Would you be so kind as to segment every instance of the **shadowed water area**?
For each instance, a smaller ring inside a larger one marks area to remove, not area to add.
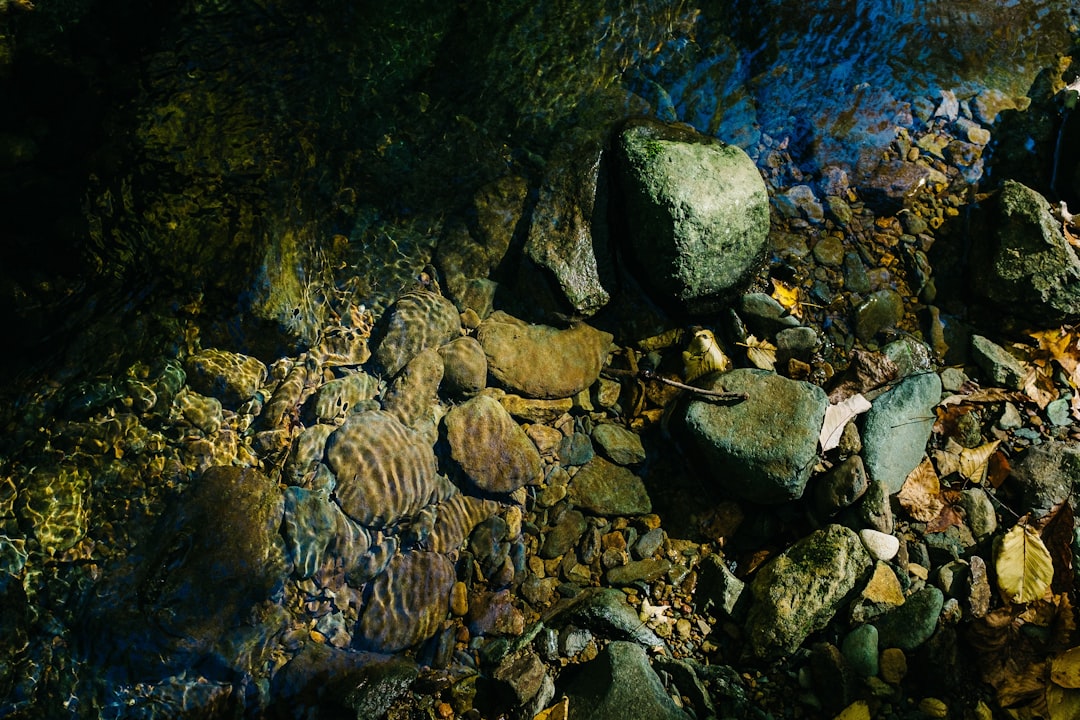
[[[631,643],[651,649],[667,683],[666,702],[652,717],[834,717],[843,707],[813,696],[808,655],[754,656],[740,635],[746,608],[691,612],[694,584],[710,575],[702,548],[719,548],[736,501],[703,485],[670,411],[685,398],[640,382],[638,361],[661,375],[677,363],[693,328],[710,327],[746,356],[750,310],[731,297],[688,313],[644,286],[612,160],[617,135],[631,117],[673,122],[742,149],[759,171],[771,200],[767,248],[739,289],[770,293],[779,281],[800,289],[804,324],[820,337],[800,379],[822,386],[862,351],[877,352],[899,336],[926,341],[938,367],[966,362],[948,354],[951,328],[994,316],[966,287],[974,209],[1008,177],[1080,208],[1080,129],[1059,98],[1075,77],[1079,14],[1069,2],[609,2],[584,9],[571,2],[411,3],[172,2],[157,5],[0,2],[0,296],[8,318],[0,373],[0,717],[533,717],[568,695],[589,698],[598,662],[633,665]],[[744,576],[818,526],[795,501],[762,510],[752,501],[726,571]],[[915,672],[879,717],[917,718],[922,679]],[[571,251],[545,245],[548,236],[578,239]],[[956,686],[952,699],[994,694]],[[786,314],[765,332],[801,325]],[[834,628],[815,639],[841,644]]]

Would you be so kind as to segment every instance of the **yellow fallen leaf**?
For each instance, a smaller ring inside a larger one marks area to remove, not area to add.
[[[1075,720],[1080,717],[1080,690],[1061,687],[1052,683],[1047,685],[1045,698],[1049,720]]]
[[[722,372],[730,369],[731,363],[722,351],[712,331],[707,329],[699,329],[694,334],[686,349],[682,354],[684,365],[684,377],[687,382],[691,382],[707,374],[714,372]]]
[[[928,522],[934,520],[941,512],[944,506],[941,496],[940,482],[932,464],[929,459],[924,457],[923,461],[909,474],[897,497],[899,503],[913,519],[922,522]]]
[[[963,448],[960,452],[958,464],[961,476],[974,483],[979,484],[986,478],[989,461],[1000,443],[999,439],[973,448]]]
[[[777,348],[766,340],[759,340],[753,335],[748,335],[745,343],[738,343],[742,346],[747,348],[747,356],[749,361],[755,366],[760,369],[773,371],[775,369],[776,353]]]
[[[1008,602],[1015,603],[1027,603],[1040,598],[1049,590],[1053,575],[1053,564],[1051,556],[1038,534],[1025,525],[1017,524],[995,542],[994,559],[999,588]]]
[[[544,710],[534,716],[534,720],[566,720],[569,713],[569,700],[567,696],[563,696],[559,702]]]
[[[789,285],[775,278],[771,278],[774,289],[771,295],[789,314],[797,318],[801,318],[802,314],[802,308],[799,299],[799,291],[797,287]]]
[[[863,700],[857,700],[845,708],[841,713],[836,716],[834,720],[870,720],[871,717],[868,703]]]
[[[1080,688],[1080,646],[1078,646],[1059,654],[1051,659],[1051,680],[1061,687],[1075,689]]]

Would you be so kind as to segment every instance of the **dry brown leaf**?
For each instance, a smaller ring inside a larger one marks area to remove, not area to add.
[[[1058,397],[1058,391],[1053,381],[1051,371],[1047,367],[1033,364],[1028,366],[1026,374],[1022,382],[1023,391],[1027,397],[1037,404],[1040,409],[1045,409],[1047,405]]]
[[[961,476],[974,483],[981,484],[987,475],[989,460],[996,450],[1001,441],[995,440],[973,448],[965,448],[960,451],[958,463]]]
[[[945,448],[938,450],[934,450],[932,454],[935,466],[940,477],[947,477],[952,474],[960,472],[960,462],[961,453],[964,448],[951,437],[946,440]]]
[[[745,343],[738,343],[742,346],[747,348],[747,356],[749,361],[756,367],[760,369],[773,371],[775,367],[776,355],[777,348],[766,340],[758,340],[754,335],[748,335]]]
[[[1003,707],[1012,707],[1024,702],[1029,702],[1043,696],[1045,692],[1047,667],[1047,662],[1035,662],[1021,666],[1010,658],[1003,664],[1000,674],[993,680],[988,680],[996,689],[998,702]]]
[[[967,394],[956,394],[948,396],[939,403],[940,406],[947,406],[965,403],[990,403],[1012,401],[1024,398],[1024,396],[1012,391],[1005,390],[1000,388],[987,388],[983,389],[979,389]]]
[[[1050,671],[1050,680],[1063,688],[1080,689],[1080,647],[1074,647],[1051,658]]]
[[[945,489],[941,493],[942,508],[936,517],[927,522],[925,533],[930,534],[942,532],[953,526],[962,527],[965,515],[961,509],[962,494],[957,491]]]
[[[1074,514],[1070,503],[1066,501],[1052,508],[1049,513],[1038,521],[1035,526],[1052,557],[1055,571],[1052,586],[1056,593],[1067,593],[1071,591],[1074,577],[1072,545],[1074,538]]]
[[[1028,603],[1041,598],[1049,591],[1054,572],[1052,559],[1049,552],[1037,533],[1026,525],[1018,523],[995,542],[994,557],[998,586],[1006,601],[1013,603]]]
[[[797,287],[789,285],[775,278],[771,278],[774,289],[771,295],[789,314],[797,318],[802,318],[802,308],[799,298],[799,291]]]
[[[929,459],[924,457],[923,461],[909,474],[897,497],[898,502],[913,519],[923,522],[929,522],[938,517],[945,505],[941,497],[940,482],[932,464]]]

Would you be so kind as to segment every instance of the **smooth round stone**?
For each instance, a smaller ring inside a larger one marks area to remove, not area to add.
[[[868,624],[857,627],[847,634],[842,643],[841,652],[850,667],[862,677],[873,677],[877,675],[879,667],[878,658],[878,633],[877,628]]]
[[[888,561],[895,557],[899,549],[899,539],[892,535],[870,529],[863,529],[858,532],[864,546],[873,558],[884,561]]]

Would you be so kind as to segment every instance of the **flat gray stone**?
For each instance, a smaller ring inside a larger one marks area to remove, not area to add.
[[[874,400],[871,410],[867,412],[864,430],[862,434],[864,463],[870,479],[881,483],[889,495],[899,492],[908,475],[922,460],[935,418],[933,410],[940,400],[941,382],[938,374],[929,372],[909,376]]]
[[[598,657],[586,664],[568,687],[564,691],[569,698],[569,720],[688,720],[689,716],[677,707],[668,695],[659,677],[652,668],[644,649],[633,642],[611,642]]]

